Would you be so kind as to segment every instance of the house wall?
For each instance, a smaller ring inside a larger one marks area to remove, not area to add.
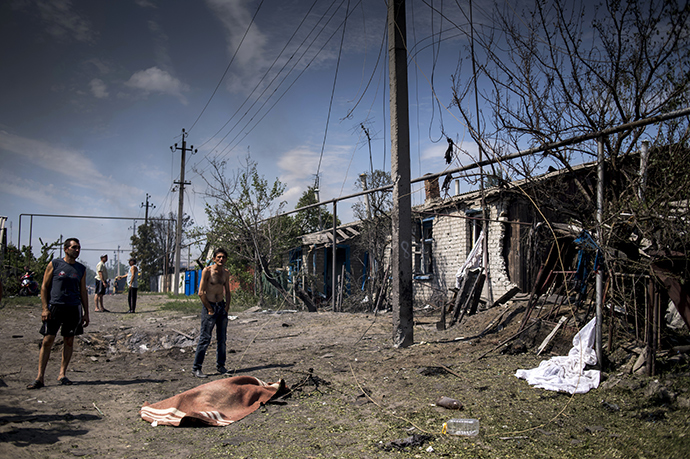
[[[464,208],[458,209],[444,208],[441,215],[435,216],[433,224],[433,273],[429,276],[416,276],[413,283],[415,304],[419,305],[430,304],[437,307],[453,295],[448,290],[455,287],[456,275],[471,250],[473,242],[471,239],[470,222],[466,217]],[[490,219],[487,242],[489,255],[489,263],[490,289],[494,299],[500,297],[514,286],[509,277],[503,253],[503,247],[506,230],[505,225],[498,220],[507,220],[507,210],[504,203],[489,205]],[[481,296],[486,297],[486,292]]]

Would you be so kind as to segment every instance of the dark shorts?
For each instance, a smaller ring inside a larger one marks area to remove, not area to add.
[[[55,336],[60,328],[62,337],[68,337],[83,334],[81,305],[49,305],[50,314],[50,319],[43,322],[40,332],[43,336],[50,335]]]
[[[106,291],[106,287],[105,283],[99,280],[95,280],[95,294],[98,295],[104,295]]]

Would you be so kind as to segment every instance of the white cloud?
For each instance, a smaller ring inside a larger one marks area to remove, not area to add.
[[[126,86],[142,90],[146,93],[155,92],[172,95],[178,98],[185,106],[188,102],[182,93],[190,90],[188,85],[175,78],[167,72],[154,66],[148,69],[136,72],[132,76],[125,84]]]
[[[71,202],[74,196],[66,200],[64,195],[56,190],[55,184],[45,184],[29,178],[24,178],[19,176],[13,171],[2,169],[0,172],[0,193],[37,203],[50,208],[59,209],[63,208],[66,202]]]
[[[309,185],[313,187],[320,153],[307,147],[298,147],[282,154],[277,163],[279,169],[283,171],[279,179],[289,187],[283,196],[292,209]],[[348,172],[347,178],[345,173],[348,168],[352,151],[350,146],[328,146],[323,156],[320,171],[320,200],[328,200],[338,196],[354,193],[354,183],[358,174],[352,167]],[[348,201],[342,210],[349,209],[352,203]]]
[[[32,164],[37,167],[10,168],[17,182],[24,175],[23,184],[36,177],[47,176],[36,195],[30,192],[23,197],[33,197],[42,205],[46,205],[46,198],[40,194],[43,189],[50,196],[61,196],[60,201],[62,208],[68,203],[83,205],[87,199],[98,200],[103,205],[119,206],[119,201],[126,201],[130,197],[136,200],[142,192],[102,174],[87,154],[67,148],[58,147],[44,141],[22,137],[0,130],[0,150],[8,163],[18,158],[24,163]],[[74,200],[64,202],[64,196],[73,196]],[[48,193],[53,186],[58,192]],[[42,172],[47,171],[47,175]]]
[[[96,98],[100,99],[107,98],[109,95],[106,84],[100,79],[94,77],[89,84],[92,93]]]

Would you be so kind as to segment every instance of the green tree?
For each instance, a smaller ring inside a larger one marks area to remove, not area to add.
[[[148,224],[137,226],[137,234],[131,237],[133,250],[131,256],[136,258],[141,274],[142,281],[139,288],[143,291],[148,291],[150,287],[149,278],[163,274],[172,274],[174,270],[174,263],[176,228],[177,217],[175,213],[170,212],[166,217],[164,213],[157,217],[150,217]],[[189,215],[184,215],[182,221],[182,240],[180,244],[184,245],[188,239],[188,234],[193,222]]]
[[[320,206],[303,210],[296,213],[295,222],[301,234],[308,234],[333,227],[333,218],[332,213]],[[298,201],[295,209],[319,203],[318,202],[314,186],[310,186],[302,195]],[[340,222],[338,218],[335,224],[339,225]]]
[[[9,243],[3,262],[3,267],[2,271],[3,279],[4,295],[10,296],[18,294],[20,287],[20,279],[27,269],[34,272],[34,279],[41,285],[45,270],[48,264],[56,255],[56,250],[59,250],[61,244],[59,240],[52,243],[44,243],[39,240],[41,244],[41,252],[38,258],[35,257],[30,246],[23,246],[21,251],[16,248],[13,244]]]
[[[271,184],[259,173],[256,162],[248,154],[243,165],[232,174],[226,174],[226,162],[212,162],[211,178],[203,177],[208,186],[207,195],[215,201],[206,205],[206,211],[209,222],[207,237],[211,247],[224,247],[229,253],[228,267],[232,274],[241,278],[249,272],[253,272],[254,282],[254,293],[263,299],[262,271],[270,283],[273,279],[272,270],[281,265],[287,251],[297,245],[299,232],[294,220],[288,216],[277,217],[283,210],[285,202],[280,200],[286,186],[277,179]]]

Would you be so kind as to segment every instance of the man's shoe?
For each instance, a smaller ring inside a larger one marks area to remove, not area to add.
[[[217,370],[220,375],[224,375],[229,373],[229,369],[228,371],[225,367],[218,367]]]
[[[203,373],[200,369],[193,369],[192,371],[192,375],[197,378],[207,378],[207,375]]]

